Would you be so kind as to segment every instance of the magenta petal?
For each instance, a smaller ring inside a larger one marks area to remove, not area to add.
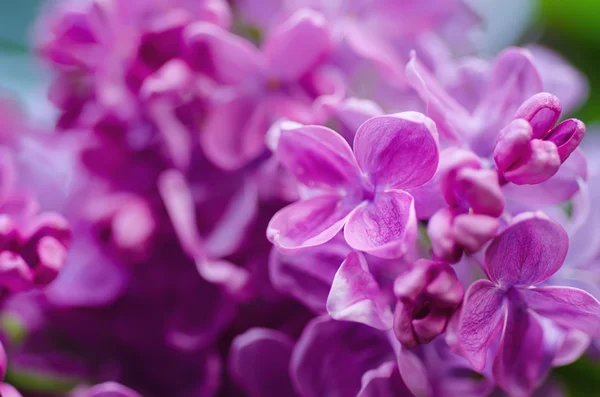
[[[290,337],[276,330],[260,328],[253,328],[238,336],[232,341],[229,357],[229,367],[232,375],[252,397],[291,397],[296,396],[289,375],[289,364],[294,344]]]
[[[106,383],[99,384],[92,387],[81,394],[77,394],[78,397],[141,397],[141,395],[129,388],[118,383],[114,382],[104,382]],[[2,395],[5,396],[4,391],[2,391]],[[7,396],[11,396],[8,393]]]
[[[327,301],[327,310],[331,317],[337,320],[355,321],[383,330],[391,329],[393,316],[385,295],[370,272],[366,260],[363,255],[357,252],[351,252],[341,265],[336,274]]]
[[[516,119],[512,121],[499,132],[493,154],[494,160],[499,170],[503,173],[520,160],[528,156],[530,151],[530,144],[533,134],[531,126],[526,120],[520,119]]]
[[[159,190],[176,234],[183,249],[195,262],[200,275],[207,280],[223,286],[233,293],[239,293],[248,282],[248,272],[226,261],[214,260],[207,258],[203,242],[196,227],[195,209],[192,195],[183,175],[179,172],[174,170],[164,171],[159,178]]]
[[[513,213],[523,212],[523,210],[542,209],[552,205],[559,204],[573,197],[579,190],[578,180],[586,180],[588,176],[587,165],[587,161],[582,151],[578,149],[574,151],[571,155],[560,168],[556,174],[546,181],[535,185],[523,185],[507,184],[501,187],[507,200],[507,208]]]
[[[529,98],[543,90],[542,80],[533,62],[533,58],[530,52],[520,48],[512,47],[504,50],[498,55],[492,72],[492,76],[485,95],[474,114],[488,115],[491,120],[484,120],[488,122],[493,121],[504,123],[515,117],[515,112]]]
[[[545,139],[554,143],[557,147],[561,162],[564,162],[579,145],[583,139],[586,129],[586,127],[584,123],[577,119],[569,119],[562,122],[553,129],[550,132]]]
[[[215,105],[209,110],[200,139],[203,151],[209,160],[217,166],[225,170],[237,170],[258,157],[265,149],[264,137],[269,127],[269,120],[270,116],[266,102],[261,102],[261,98],[241,96]]]
[[[293,203],[277,212],[270,221],[267,230],[267,237],[277,248],[283,251],[292,251],[301,248],[320,245],[330,240],[343,228],[348,216],[355,207],[354,203],[344,201],[341,197],[334,195],[323,195]]]
[[[368,175],[372,183],[380,190],[384,188],[408,188],[420,186],[431,179],[437,170],[439,158],[437,130],[433,121],[427,117],[417,112],[404,112],[388,116],[380,116],[369,119],[357,131],[354,141],[354,150],[358,164],[361,170]]]
[[[413,395],[406,386],[398,370],[398,365],[394,362],[386,362],[377,368],[367,371],[362,378],[362,388],[356,397],[413,397]]]
[[[515,118],[528,121],[532,129],[534,139],[544,139],[548,133],[554,126],[560,117],[562,107],[558,98],[551,94],[544,92],[532,96],[520,106],[515,115]]]
[[[415,53],[411,53],[411,58],[406,67],[406,76],[409,83],[417,92],[421,98],[427,105],[427,115],[434,120],[441,135],[447,139],[452,141],[456,141],[462,138],[462,131],[465,120],[469,120],[471,116],[453,97],[448,94],[436,79],[418,59]]]
[[[280,25],[268,36],[263,48],[269,73],[275,78],[287,81],[293,81],[299,79],[324,58],[330,47],[329,36],[325,19],[322,15],[310,9],[301,9],[294,14],[286,21]]]
[[[529,213],[524,215],[509,226],[492,241],[485,254],[485,261],[489,278],[494,282],[506,287],[516,285],[531,286],[545,281],[561,267],[566,256],[568,248],[568,237],[564,229],[559,224],[536,213]]]
[[[351,250],[341,234],[328,242],[319,246],[302,249],[293,254],[283,254],[274,247],[269,258],[269,274],[271,282],[276,289],[282,293],[293,297],[304,304],[318,314],[326,314],[326,303],[335,275],[341,264]]]
[[[415,397],[432,397],[434,396],[428,370],[423,361],[411,350],[403,348],[399,348],[397,355],[398,369],[409,390],[412,392]]]
[[[475,370],[480,371],[484,369],[486,362],[486,358],[488,349],[500,331],[504,312],[503,308],[504,296],[496,287],[496,286],[487,280],[479,280],[471,285],[466,294],[459,322],[459,342],[463,349],[465,356],[473,366]]]
[[[277,145],[276,153],[279,160],[299,182],[311,188],[329,190],[344,188],[351,189],[359,183],[360,177],[357,164],[351,149],[342,136],[329,128],[318,126],[301,126],[294,128],[285,128],[287,124],[282,124],[281,130]]]
[[[540,315],[549,318],[559,325],[569,329],[573,328],[584,332],[594,337],[600,337],[600,303],[590,294],[580,289],[568,287],[540,287],[520,290],[524,299],[527,303],[528,307]]]
[[[391,259],[403,256],[413,245],[416,239],[417,225],[413,198],[407,193],[400,191],[378,192],[373,200],[363,202],[349,217],[344,231],[344,235],[349,245],[353,248],[379,257]]]
[[[293,351],[290,369],[295,388],[302,397],[342,397],[355,396],[361,389],[361,377],[369,370],[376,368],[383,363],[393,360],[393,350],[386,333],[360,323],[333,320],[327,317],[319,317],[314,319],[306,326]]]
[[[518,302],[509,299],[507,314],[499,348],[494,361],[493,368],[494,379],[499,386],[511,396],[518,397],[525,397],[530,396],[533,389],[537,383],[543,358],[543,335],[542,328],[537,319]]]
[[[184,34],[189,51],[189,57],[191,64],[198,68],[222,84],[232,85],[241,83],[249,78],[260,76],[263,70],[261,54],[250,42],[241,37],[220,28],[213,24],[204,22],[197,22],[186,27]]]

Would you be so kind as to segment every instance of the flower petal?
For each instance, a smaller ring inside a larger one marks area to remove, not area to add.
[[[360,182],[359,173],[355,158],[350,147],[341,135],[328,128],[319,126],[299,126],[289,123],[282,123],[280,129],[280,135],[278,139],[276,153],[280,162],[294,175],[299,182],[310,188],[325,190],[336,190],[341,187],[352,189]]]
[[[418,59],[415,53],[411,53],[411,58],[406,67],[406,76],[409,83],[417,92],[421,98],[427,105],[427,115],[434,120],[439,131],[442,136],[451,141],[460,141],[464,134],[463,129],[465,120],[470,120],[471,117],[468,111],[463,107],[452,97],[445,90],[432,74]]]
[[[581,150],[575,150],[562,165],[556,174],[546,181],[535,185],[523,185],[507,184],[502,187],[506,200],[506,208],[512,213],[516,213],[533,210],[543,209],[549,206],[562,203],[570,198],[579,191],[579,187],[578,180],[587,180],[587,161]]]
[[[115,382],[106,382],[94,386],[89,389],[85,392],[81,394],[81,397],[140,397],[140,394],[127,387]]]
[[[221,103],[215,104],[209,111],[205,121],[203,130],[200,135],[200,140],[204,153],[213,164],[225,170],[237,170],[258,157],[265,149],[264,137],[269,127],[269,113],[267,104],[257,97],[239,96]]]
[[[492,241],[485,254],[486,269],[490,280],[505,287],[515,285],[531,286],[545,281],[562,266],[568,249],[568,237],[564,229],[558,223],[546,218],[542,213],[524,213],[496,237]]]
[[[517,119],[524,119],[530,124],[534,139],[544,139],[559,119],[562,111],[562,107],[558,98],[550,93],[544,92],[534,95],[525,101],[518,109],[514,117]]]
[[[261,328],[253,328],[234,338],[229,355],[229,367],[232,375],[244,388],[251,397],[273,397],[288,396],[292,397],[297,395],[293,388],[289,374],[289,364],[294,344],[290,337],[279,331]]]
[[[361,389],[360,380],[364,373],[394,359],[394,352],[386,334],[371,327],[358,323],[332,320],[328,317],[318,317],[310,322],[305,328],[293,351],[290,369],[296,390],[304,397],[340,397],[355,396]]]
[[[327,301],[327,310],[330,316],[337,320],[353,321],[365,324],[381,330],[389,330],[392,326],[393,316],[385,295],[370,272],[366,260],[362,254],[357,252],[351,252],[342,263],[335,276]]]
[[[374,199],[363,203],[353,211],[348,220],[344,231],[344,235],[349,245],[356,250],[363,251],[378,257],[391,259],[400,257],[407,253],[416,240],[417,226],[413,198],[407,193],[400,191],[390,191],[377,193]]]
[[[291,204],[277,212],[270,221],[267,230],[267,237],[278,249],[284,252],[290,252],[302,248],[320,245],[330,240],[343,228],[348,216],[355,207],[354,203],[345,201],[337,195],[322,195]]]
[[[480,371],[484,369],[486,362],[486,358],[488,349],[501,329],[501,320],[504,315],[503,305],[504,298],[503,294],[498,290],[494,284],[486,280],[479,280],[471,285],[466,294],[459,322],[459,341],[467,358],[476,371]]]
[[[493,364],[493,372],[496,383],[511,396],[518,397],[526,397],[531,395],[531,391],[537,383],[543,358],[543,334],[542,327],[534,316],[521,305],[519,301],[508,299],[507,314],[499,348]]]
[[[213,24],[205,22],[197,22],[187,26],[184,35],[188,50],[190,63],[196,68],[207,74],[220,83],[226,85],[238,84],[250,78],[260,76],[263,69],[263,62],[260,52],[248,41]]]
[[[484,125],[484,129],[479,129],[477,134],[472,137],[471,142],[472,149],[480,155],[488,156],[493,150],[496,136],[501,129],[513,119],[517,110],[527,99],[543,90],[541,78],[533,63],[533,57],[527,50],[516,48],[508,48],[501,52],[497,57],[489,84],[486,88],[486,93],[472,115]]]
[[[299,79],[324,58],[330,48],[330,42],[325,19],[321,14],[310,9],[300,9],[287,20],[277,27],[268,37],[263,47],[268,69],[274,78],[286,81],[293,81]]]
[[[357,396],[358,397],[412,397],[413,395],[406,386],[398,370],[398,365],[394,362],[386,362],[377,368],[367,371],[361,378],[362,387]]]
[[[380,190],[386,188],[400,188],[405,189],[422,185],[431,179],[437,170],[439,158],[437,128],[432,120],[418,112],[404,112],[392,115],[374,117],[364,122],[357,132],[354,141],[354,150],[358,164],[361,170],[368,175],[372,183]]]
[[[282,293],[293,297],[304,304],[318,314],[325,314],[327,298],[331,289],[335,274],[351,249],[346,243],[341,233],[339,236],[322,245],[299,250],[293,254],[283,254],[273,247],[269,260],[269,273],[271,282],[275,288]]]
[[[542,316],[549,318],[559,325],[568,329],[577,329],[586,333],[594,337],[600,337],[600,302],[590,294],[585,291],[576,288],[568,287],[541,287],[537,288],[523,289],[521,292],[529,308]]]

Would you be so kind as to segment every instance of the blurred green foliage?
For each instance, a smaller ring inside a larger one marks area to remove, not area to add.
[[[539,21],[543,34],[541,41],[548,46],[556,50],[568,59],[588,77],[590,85],[590,95],[587,102],[574,116],[580,118],[587,123],[591,124],[600,122],[600,0],[540,0],[540,11]],[[600,396],[600,390],[597,395]]]

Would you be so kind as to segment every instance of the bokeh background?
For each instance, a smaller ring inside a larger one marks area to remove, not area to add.
[[[516,44],[540,43],[552,48],[566,58],[589,79],[589,99],[573,116],[581,119],[589,125],[600,123],[600,0],[468,0],[482,17],[483,31],[478,40],[478,50],[481,55],[492,55],[507,45]],[[48,75],[29,50],[36,18],[47,3],[54,0],[0,0],[0,91],[19,101],[41,125],[52,122],[53,112],[45,97]],[[572,397],[600,397],[600,365],[592,363],[585,357],[574,364],[560,368],[556,372],[566,383]]]

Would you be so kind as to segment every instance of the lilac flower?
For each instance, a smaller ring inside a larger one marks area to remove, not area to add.
[[[522,104],[515,114],[515,119],[502,130],[498,136],[497,143],[494,149],[494,159],[499,171],[505,179],[516,184],[535,184],[547,180],[557,172],[559,168],[579,145],[585,133],[585,125],[577,119],[568,119],[554,126],[560,116],[562,108],[557,98],[551,94],[541,93],[533,96]]]
[[[309,10],[299,10],[269,35],[260,52],[249,42],[235,35],[208,23],[191,24],[186,30],[185,35],[192,65],[212,78],[221,86],[212,96],[212,105],[208,111],[200,139],[205,154],[215,165],[228,170],[239,169],[261,155],[265,151],[264,136],[273,122],[281,117],[308,124],[320,121],[312,104],[322,95],[330,93],[329,86],[319,67],[328,54],[330,46],[329,35],[324,19],[320,14]]]
[[[487,351],[500,333],[500,342],[494,359],[493,370],[496,383],[508,393],[515,396],[528,395],[535,385],[543,362],[543,336],[542,319],[547,318],[562,328],[579,330],[591,335],[600,335],[600,303],[586,292],[575,288],[538,286],[559,270],[568,250],[568,239],[564,230],[556,223],[539,214],[524,214],[519,217],[492,241],[485,254],[486,272],[489,279],[475,282],[467,292],[463,306],[459,326],[459,341],[465,356],[477,371],[485,368]]]
[[[413,348],[422,343],[428,343],[445,331],[446,325],[462,301],[464,291],[462,286],[458,280],[454,271],[449,265],[443,262],[434,262],[426,260],[419,260],[413,264],[411,268],[399,275],[394,286],[394,292],[398,300],[394,314],[394,333],[402,345],[407,348]]]
[[[267,230],[267,237],[281,250],[287,251],[322,244],[330,240],[343,228],[345,239],[352,248],[385,258],[399,257],[407,252],[416,236],[416,220],[413,197],[403,190],[421,185],[429,180],[435,172],[438,162],[437,131],[431,120],[418,113],[408,112],[395,115],[375,117],[364,123],[356,133],[353,151],[340,135],[328,128],[316,126],[301,126],[282,130],[275,152],[279,159],[301,184],[314,191],[313,197],[301,200],[279,211],[272,219]]]

